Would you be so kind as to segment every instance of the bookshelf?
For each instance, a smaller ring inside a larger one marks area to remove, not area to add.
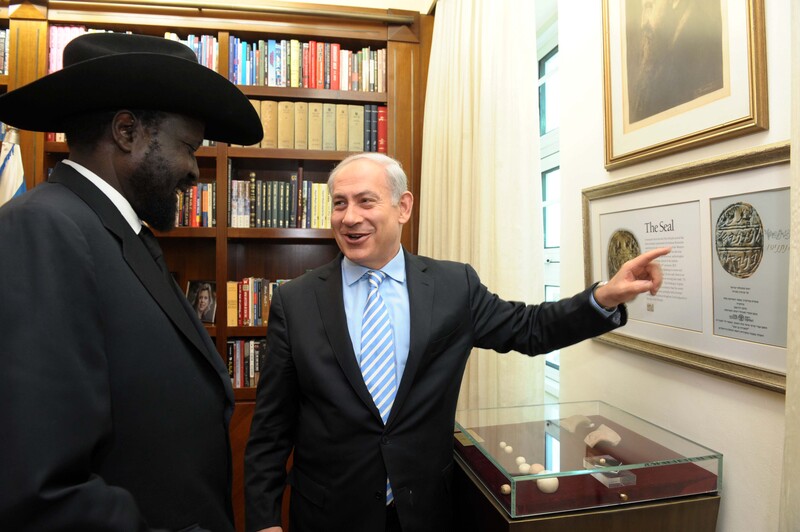
[[[8,42],[9,32],[9,22],[8,7],[7,6],[0,5],[0,94],[3,94],[7,91],[9,82],[8,69],[8,48],[11,44]]]
[[[50,0],[22,1],[12,10],[0,7],[0,28],[9,27],[11,48],[10,75],[0,77],[0,91],[11,90],[46,74],[48,63],[48,31],[52,26],[68,25],[162,36],[172,31],[185,40],[189,34],[215,36],[219,46],[217,71],[224,75],[228,72],[231,36],[253,43],[261,39],[299,39],[340,43],[341,48],[354,51],[367,47],[386,50],[386,86],[384,92],[241,85],[241,91],[251,99],[336,104],[386,106],[388,119],[387,153],[400,161],[408,174],[410,190],[418,197],[421,160],[423,94],[434,18],[413,12],[299,4],[287,11],[285,3],[261,1],[257,7],[207,9],[209,2],[203,2],[203,9],[128,2],[82,3]],[[179,227],[158,236],[170,269],[183,289],[191,279],[216,282],[217,311],[214,322],[205,325],[224,361],[229,340],[263,340],[268,326],[227,326],[227,282],[249,277],[290,279],[331,260],[339,253],[330,229],[283,227],[230,227],[227,218],[229,167],[233,168],[231,179],[247,180],[250,173],[255,171],[259,179],[286,180],[292,172],[302,172],[303,179],[324,184],[331,169],[351,152],[340,150],[281,149],[219,145],[202,147],[197,154],[201,182],[213,184],[216,203],[216,225],[212,227]],[[255,401],[255,387],[234,388],[237,406],[230,428],[234,472],[233,500],[237,530],[243,530],[243,457]],[[48,141],[45,133],[21,132],[21,145],[28,189],[45,181],[49,169],[69,154],[65,143]],[[403,244],[409,251],[417,251],[418,219],[416,213],[404,231]],[[270,13],[273,4],[281,9]]]

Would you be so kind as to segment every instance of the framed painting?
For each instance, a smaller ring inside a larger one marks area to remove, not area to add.
[[[625,327],[599,337],[599,341],[731,379],[785,393],[788,308],[790,214],[789,203],[789,143],[779,143],[616,181],[582,191],[586,281],[611,278],[626,260],[654,248],[672,246],[671,252],[659,260],[665,278],[657,295],[641,294],[627,305],[629,320]]]
[[[765,29],[763,0],[703,0],[683,1],[661,0],[604,0],[604,71],[605,165],[608,170],[728,138],[768,129],[768,116]]]

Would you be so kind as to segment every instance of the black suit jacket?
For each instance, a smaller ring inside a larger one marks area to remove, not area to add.
[[[0,530],[85,530],[136,531],[154,528],[232,531],[230,450],[227,427],[233,408],[233,394],[227,371],[214,346],[185,298],[159,269],[149,252],[108,198],[72,168],[59,163],[49,181],[0,209],[0,325],[0,424],[3,428],[0,446],[5,465],[0,470]]]
[[[404,532],[449,530],[451,523],[450,483],[453,465],[453,425],[461,378],[472,347],[536,354],[547,352],[614,329],[626,320],[624,308],[607,320],[590,304],[590,289],[572,298],[536,306],[504,301],[488,291],[471,266],[405,254],[410,310],[410,347],[408,360],[389,419],[385,427],[361,376],[348,331],[342,297],[341,256],[327,265],[281,286],[274,294],[269,319],[265,365],[258,386],[256,406],[246,454],[246,524],[249,531],[280,524],[280,502],[286,480],[285,462],[294,448],[293,467],[287,479],[292,489],[290,522],[293,531],[342,530],[372,532],[384,530],[386,476],[391,479],[397,510]]]

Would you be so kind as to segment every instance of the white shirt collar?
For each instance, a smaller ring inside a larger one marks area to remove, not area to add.
[[[66,159],[61,162],[72,167],[104,193],[116,207],[129,224],[135,233],[138,234],[142,227],[142,223],[136,214],[129,202],[115,189],[111,185],[91,171],[83,166],[71,160]]]

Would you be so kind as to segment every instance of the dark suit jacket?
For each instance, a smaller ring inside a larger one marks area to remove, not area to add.
[[[233,408],[233,393],[225,366],[187,301],[161,272],[149,252],[108,198],[68,165],[57,165],[48,183],[42,184],[0,209],[0,327],[0,422],[3,432],[0,442],[0,530],[82,530],[137,531],[153,528],[233,530],[230,497],[231,467],[227,427]]]
[[[385,516],[385,482],[388,472],[404,532],[449,530],[451,507],[449,496],[453,463],[453,425],[461,378],[472,347],[534,354],[547,352],[614,329],[626,319],[624,308],[607,320],[590,303],[590,289],[570,299],[533,306],[504,301],[488,291],[471,266],[405,254],[410,308],[410,349],[407,363],[389,419],[385,427],[365,385],[354,354],[344,312],[341,275],[341,258],[281,286],[273,295],[267,338],[267,349],[246,456],[246,523],[249,531],[280,524],[280,503],[285,481],[285,462],[293,448],[293,466],[287,481],[292,487],[290,526],[296,531],[383,531]]]

